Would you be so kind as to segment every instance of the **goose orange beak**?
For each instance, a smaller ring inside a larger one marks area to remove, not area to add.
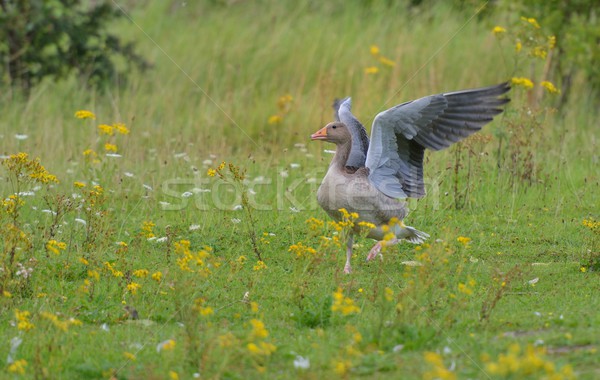
[[[328,128],[324,127],[322,128],[313,134],[311,136],[311,140],[323,140],[327,139],[327,129]]]

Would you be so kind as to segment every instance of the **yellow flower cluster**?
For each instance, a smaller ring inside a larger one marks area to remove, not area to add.
[[[560,90],[557,89],[554,84],[548,81],[543,81],[539,84],[546,89],[549,93],[554,94],[560,93]]]
[[[249,338],[252,340],[263,339],[267,338],[269,335],[268,329],[267,331],[263,322],[257,319],[251,319],[250,322],[252,329],[250,333]]]
[[[23,359],[19,359],[10,364],[9,364],[7,368],[8,372],[21,375],[25,374],[25,370],[27,366],[27,362]]]
[[[151,277],[154,281],[159,282],[162,280],[162,272],[159,271],[152,273]]]
[[[377,45],[371,45],[369,49],[371,56],[375,58],[380,63],[385,66],[393,67],[397,64],[394,61],[386,57],[381,54],[380,49]],[[377,74],[379,71],[379,67],[375,66],[369,66],[364,69],[365,74],[369,75],[373,74]]]
[[[52,239],[47,242],[46,247],[47,250],[55,254],[55,255],[59,255],[60,251],[64,251],[66,248],[66,243],[57,241],[57,240]]]
[[[333,294],[333,303],[330,309],[334,312],[338,312],[345,316],[347,315],[360,313],[360,309],[354,302],[351,298],[345,297],[341,288],[338,288]]]
[[[253,270],[256,271],[260,271],[268,268],[265,263],[261,260],[258,260],[254,266],[253,265]]]
[[[471,238],[462,236],[459,236],[457,239],[458,242],[466,246],[467,245],[471,242]]]
[[[172,350],[174,349],[176,345],[176,341],[172,339],[170,339],[164,342],[160,345],[161,349],[162,350],[167,351]]]
[[[252,329],[249,334],[248,339],[248,343],[246,344],[246,348],[251,355],[255,363],[254,363],[257,370],[262,373],[266,370],[265,365],[265,360],[273,354],[278,348],[272,343],[265,340],[269,336],[269,332],[267,331],[263,322],[257,319],[252,319],[250,322]],[[233,339],[226,339],[230,341],[235,340],[234,336]]]
[[[330,224],[337,232],[341,231],[345,228],[350,228],[354,227],[354,221],[359,218],[359,214],[355,212],[349,213],[344,207],[338,210],[341,215],[341,220],[338,222],[330,222]]]
[[[38,157],[30,161],[27,153],[20,152],[20,153],[10,155],[10,156],[2,161],[2,165],[6,167],[8,171],[20,178],[25,176],[38,183],[47,184],[51,182],[57,183],[59,182],[56,176],[49,173],[41,164]]]
[[[145,237],[146,238],[151,238],[155,237],[155,235],[153,231],[153,228],[157,225],[151,221],[144,221],[142,224],[141,231],[141,235]]]
[[[199,251],[192,251],[190,247],[191,245],[190,241],[186,240],[182,240],[174,243],[175,251],[180,257],[176,260],[179,267],[183,272],[197,273],[203,277],[208,277],[211,273],[209,266],[206,262],[210,255],[211,247],[206,247]]]
[[[206,317],[214,314],[214,309],[211,307],[206,305],[206,300],[203,298],[197,298],[196,300],[195,298],[193,310],[197,311],[201,317]]]
[[[30,322],[30,317],[31,315],[29,311],[22,311],[18,309],[15,309],[14,314],[15,314],[15,318],[17,322],[17,326],[18,330],[27,331],[29,331],[35,327],[31,321]]]
[[[112,136],[116,133],[115,132],[123,135],[127,135],[130,132],[126,125],[122,123],[115,123],[111,125],[103,124],[99,124],[97,127],[101,135],[102,134]]]
[[[111,143],[105,143],[104,147],[105,151],[110,152],[114,152],[116,153],[118,149],[116,145]]]
[[[584,219],[582,223],[582,225],[586,227],[596,234],[600,234],[600,221],[596,221],[592,218],[588,219]]]
[[[387,287],[384,290],[384,299],[389,302],[392,302],[394,299],[394,292],[391,288]]]
[[[522,15],[521,20],[527,23],[536,29],[540,29],[540,25],[539,24],[535,18],[531,18],[523,17]]]
[[[425,361],[430,364],[433,368],[423,374],[423,380],[432,380],[436,379],[443,380],[454,380],[457,378],[456,374],[447,368],[444,364],[442,356],[440,354],[433,352],[425,352],[424,357]]]
[[[127,291],[131,293],[133,295],[137,294],[137,292],[140,288],[141,290],[141,285],[139,283],[133,282],[129,282],[126,287]]]
[[[1,201],[2,206],[5,211],[8,215],[16,215],[19,208],[25,204],[25,202],[18,196],[14,194],[12,194],[7,198]]]
[[[148,276],[149,275],[149,271],[145,269],[139,269],[133,271],[133,276],[140,278],[144,278]]]
[[[323,229],[324,225],[325,224],[323,220],[312,217],[305,221],[312,232],[317,232]]]
[[[492,375],[515,378],[534,378],[569,379],[575,379],[575,375],[571,366],[567,365],[558,370],[553,362],[545,359],[545,349],[535,347],[529,344],[523,351],[517,343],[510,346],[507,353],[501,353],[495,361],[491,360],[488,355],[483,355],[482,359],[485,364],[485,368],[488,373]]]
[[[305,246],[302,242],[298,242],[298,243],[290,246],[288,250],[288,252],[295,254],[297,258],[310,257],[314,257],[317,253],[317,252],[314,248],[307,246]]]
[[[458,291],[466,295],[472,295],[476,282],[474,279],[468,279],[470,280],[466,283],[468,284],[463,283],[459,283],[458,286]]]
[[[492,30],[492,33],[496,36],[498,37],[503,35],[506,33],[506,29],[503,27],[499,26],[495,26]]]
[[[79,119],[91,119],[95,120],[96,118],[95,114],[90,111],[86,110],[80,110],[75,112],[75,117]]]
[[[57,315],[49,312],[41,312],[40,315],[43,319],[49,320],[55,327],[64,332],[66,332],[70,326],[82,326],[82,321],[72,318],[67,320],[61,321]]]
[[[287,94],[280,97],[277,101],[277,106],[280,111],[276,114],[270,116],[267,121],[269,125],[280,124],[284,119],[286,115],[290,112],[293,101],[293,96]]]
[[[247,344],[247,348],[249,352],[255,355],[265,356],[269,356],[274,352],[276,351],[276,346],[271,343],[263,341],[262,341],[257,344],[252,342],[251,342]]]
[[[510,82],[514,85],[523,87],[528,90],[533,88],[534,86],[533,82],[529,79],[524,77],[513,77]]]
[[[113,276],[113,277],[120,278],[124,276],[123,272],[118,270],[114,268],[113,264],[107,261],[104,264],[107,269]]]

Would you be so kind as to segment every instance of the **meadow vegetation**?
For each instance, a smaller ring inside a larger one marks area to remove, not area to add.
[[[93,91],[72,76],[58,83],[43,81],[26,97],[13,90],[0,94],[1,209],[0,284],[2,378],[227,379],[267,378],[562,379],[598,378],[600,234],[598,158],[598,94],[584,72],[572,71],[569,98],[559,102],[562,77],[553,77],[552,56],[566,37],[552,34],[536,16],[499,8],[478,16],[479,5],[411,7],[380,2],[220,2],[129,2],[121,9],[128,15],[111,27],[153,65],[147,72],[131,74],[126,84]],[[384,251],[382,260],[363,261],[373,241],[357,238],[352,275],[343,274],[344,238],[358,216],[346,212],[342,222],[331,222],[315,202],[316,189],[327,168],[333,147],[309,142],[309,135],[331,120],[333,98],[352,95],[354,112],[368,127],[376,113],[401,102],[434,93],[495,84],[508,80],[514,84],[506,111],[477,135],[447,150],[425,155],[426,199],[412,201],[407,223],[432,235],[425,245],[402,244]]]

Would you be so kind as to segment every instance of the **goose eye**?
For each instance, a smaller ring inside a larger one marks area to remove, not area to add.
[[[332,128],[335,129],[338,127],[335,125],[333,125]]]

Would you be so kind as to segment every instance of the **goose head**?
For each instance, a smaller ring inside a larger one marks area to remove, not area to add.
[[[344,123],[338,121],[332,122],[327,125],[311,135],[311,140],[321,140],[337,144],[338,145],[347,143],[351,141],[351,136],[350,132]]]

